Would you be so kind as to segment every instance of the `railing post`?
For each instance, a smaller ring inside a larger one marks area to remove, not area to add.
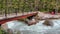
[[[7,18],[7,13],[5,8],[5,18]]]
[[[15,7],[15,13],[17,17],[17,9]]]

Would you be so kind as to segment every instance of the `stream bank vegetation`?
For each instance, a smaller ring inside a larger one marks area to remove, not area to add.
[[[31,11],[29,12],[35,11],[48,12],[54,10],[52,9],[56,9],[56,11],[60,12],[60,0],[0,0],[0,14],[4,14],[4,13],[8,14],[15,13],[24,12],[28,12]]]

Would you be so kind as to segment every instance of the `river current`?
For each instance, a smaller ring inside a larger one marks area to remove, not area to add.
[[[9,29],[16,30],[21,32],[21,34],[60,34],[60,19],[54,19],[50,21],[53,22],[54,25],[52,26],[46,26],[42,24],[43,22],[44,24],[45,20],[42,20],[37,23],[37,24],[29,26],[23,22],[19,21],[15,20],[17,21],[12,21],[5,23],[7,24]]]

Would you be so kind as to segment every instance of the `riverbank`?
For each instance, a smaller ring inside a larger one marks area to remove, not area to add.
[[[49,13],[38,12],[38,17],[39,15],[40,19],[59,19],[60,17],[60,13],[59,13],[53,15]]]

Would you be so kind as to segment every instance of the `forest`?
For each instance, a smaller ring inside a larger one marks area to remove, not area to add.
[[[8,13],[7,14],[18,12],[25,12],[34,11],[38,11],[45,12],[50,11],[54,9],[56,9],[56,11],[60,11],[60,0],[0,0],[0,14]]]

